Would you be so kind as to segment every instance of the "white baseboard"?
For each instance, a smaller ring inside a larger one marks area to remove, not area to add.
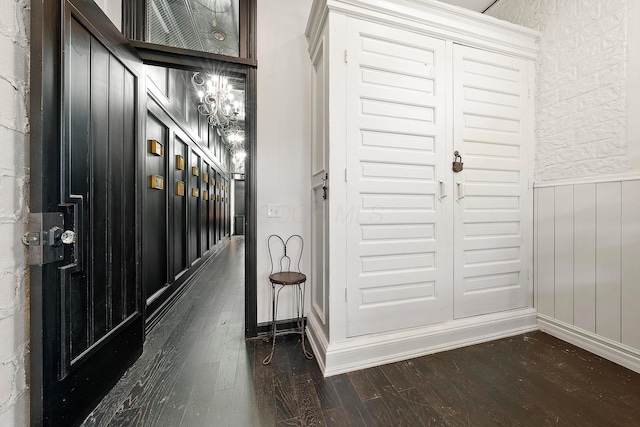
[[[640,350],[630,347],[571,325],[538,313],[538,323],[540,330],[558,338],[634,371],[640,373]]]
[[[325,372],[326,350],[328,346],[328,340],[314,315],[310,314],[307,318],[307,324],[306,331],[307,341],[310,345],[313,351],[315,360],[316,360],[320,368],[321,372]]]
[[[515,311],[474,317],[403,331],[398,331],[349,339],[342,342],[329,344],[312,319],[308,324],[308,334],[310,342],[324,375],[329,376],[381,365],[434,353],[453,349],[537,330],[537,312],[531,308]]]

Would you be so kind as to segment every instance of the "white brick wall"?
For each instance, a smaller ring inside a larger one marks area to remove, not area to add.
[[[627,50],[628,0],[500,0],[486,14],[541,31],[540,52],[537,62],[537,115],[536,181],[608,175],[627,172],[630,165],[628,161],[627,120]]]
[[[28,425],[26,387],[25,362],[27,357],[28,321],[26,292],[28,279],[26,275],[25,251],[20,239],[24,231],[27,211],[27,180],[28,126],[27,113],[29,54],[28,36],[29,30],[29,0],[9,0],[0,2],[0,95],[0,193],[0,234],[2,241],[0,248],[0,426],[19,426]]]

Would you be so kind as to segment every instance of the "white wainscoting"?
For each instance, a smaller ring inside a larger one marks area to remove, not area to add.
[[[535,268],[536,304],[539,314],[539,325],[542,330],[630,368],[640,373],[640,177],[537,184],[535,191]]]

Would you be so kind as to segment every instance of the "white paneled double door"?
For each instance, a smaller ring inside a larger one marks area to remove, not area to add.
[[[528,285],[522,281],[523,247],[528,244],[522,236],[523,224],[521,216],[528,193],[522,145],[531,141],[514,137],[512,126],[521,126],[526,112],[527,62],[518,60],[503,64],[499,58],[489,55],[477,63],[468,62],[475,52],[482,56],[487,52],[455,45],[436,38],[350,18],[347,37],[347,174],[347,336],[353,336],[419,327],[467,316],[522,307],[528,304]],[[455,175],[451,169],[454,147],[464,156],[465,171]],[[512,70],[515,62],[517,72],[515,93],[512,75],[505,71],[494,76],[501,69]]]

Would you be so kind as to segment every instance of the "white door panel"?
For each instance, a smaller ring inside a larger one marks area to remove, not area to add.
[[[530,240],[527,236],[532,208],[531,193],[528,189],[528,160],[525,154],[532,143],[530,138],[528,100],[528,65],[527,61],[454,44],[454,148],[463,156],[464,170],[453,177],[464,187],[464,197],[457,199],[454,208],[454,316],[458,318],[525,307],[530,304],[530,284],[528,276],[531,260]]]
[[[354,336],[410,328],[443,321],[452,317],[452,267],[450,239],[452,232],[450,222],[452,198],[441,198],[439,178],[445,175],[448,155],[445,151],[445,41],[371,23],[349,19],[348,27],[347,102],[347,200],[350,217],[347,239],[347,336]]]

